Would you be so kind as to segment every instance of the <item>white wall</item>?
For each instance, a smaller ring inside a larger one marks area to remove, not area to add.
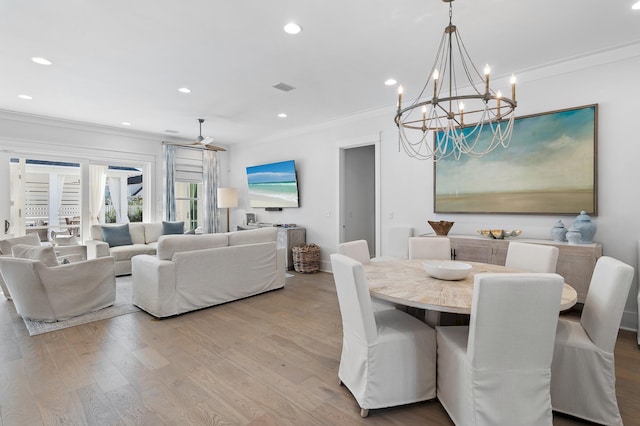
[[[296,223],[307,228],[307,240],[321,246],[321,269],[330,270],[329,255],[335,252],[338,244],[338,147],[351,140],[367,139],[381,131],[381,191],[380,195],[382,227],[380,236],[384,238],[391,225],[411,225],[417,234],[431,232],[426,220],[452,220],[456,222],[451,232],[459,234],[475,234],[478,229],[498,228],[523,230],[523,237],[549,239],[551,228],[559,216],[433,214],[433,172],[431,162],[412,159],[398,151],[396,130],[391,105],[396,100],[391,98],[389,110],[336,121],[303,133],[285,135],[260,143],[232,147],[230,158],[230,182],[239,189],[240,206],[232,216],[232,226],[242,222],[244,211],[252,211],[247,204],[245,166],[290,159],[296,160],[300,183],[301,207],[272,213],[255,210],[261,222]],[[518,116],[595,103],[599,104],[598,139],[598,216],[592,218],[599,228],[594,239],[603,244],[604,253],[637,267],[636,240],[640,239],[640,168],[638,164],[640,149],[635,121],[640,89],[637,79],[640,74],[640,49],[636,46],[631,49],[605,53],[518,74]],[[636,283],[630,292],[622,327],[636,329],[638,320],[636,296],[638,288]],[[568,227],[573,221],[574,216],[560,217]]]

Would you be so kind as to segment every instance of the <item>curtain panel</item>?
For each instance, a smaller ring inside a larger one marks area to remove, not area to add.
[[[203,152],[203,189],[204,195],[203,199],[204,213],[203,233],[213,233],[218,232],[218,219],[217,198],[218,176],[218,161],[217,152],[205,149]]]
[[[104,219],[100,213],[103,207],[105,199],[105,189],[108,166],[104,165],[89,165],[89,206],[90,224],[98,224],[104,221]]]
[[[167,144],[163,144],[164,166],[164,189],[163,187],[165,217],[167,221],[171,221],[175,220],[176,214],[175,183],[175,166],[176,146]]]

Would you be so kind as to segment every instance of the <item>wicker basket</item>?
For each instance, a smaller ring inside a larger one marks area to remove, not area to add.
[[[314,273],[319,270],[320,262],[320,249],[318,245],[314,244],[299,244],[292,247],[292,254],[294,266],[294,271],[302,273]]]

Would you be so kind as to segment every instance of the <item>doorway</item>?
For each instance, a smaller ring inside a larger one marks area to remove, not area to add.
[[[378,231],[380,227],[379,212],[379,156],[378,143],[370,143],[341,147],[340,152],[340,235],[339,242],[358,240],[367,240],[371,257],[379,253],[379,244]]]

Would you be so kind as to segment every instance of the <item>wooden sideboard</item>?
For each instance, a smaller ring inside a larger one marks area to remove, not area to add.
[[[449,235],[453,259],[504,265],[508,248],[510,241],[515,241],[556,246],[559,250],[559,254],[556,271],[560,275],[577,291],[579,303],[584,303],[588,290],[591,278],[596,262],[602,255],[602,245],[598,243],[571,245],[565,242],[557,242],[550,240],[543,240],[516,238],[510,238],[497,240],[479,236],[455,235]]]

